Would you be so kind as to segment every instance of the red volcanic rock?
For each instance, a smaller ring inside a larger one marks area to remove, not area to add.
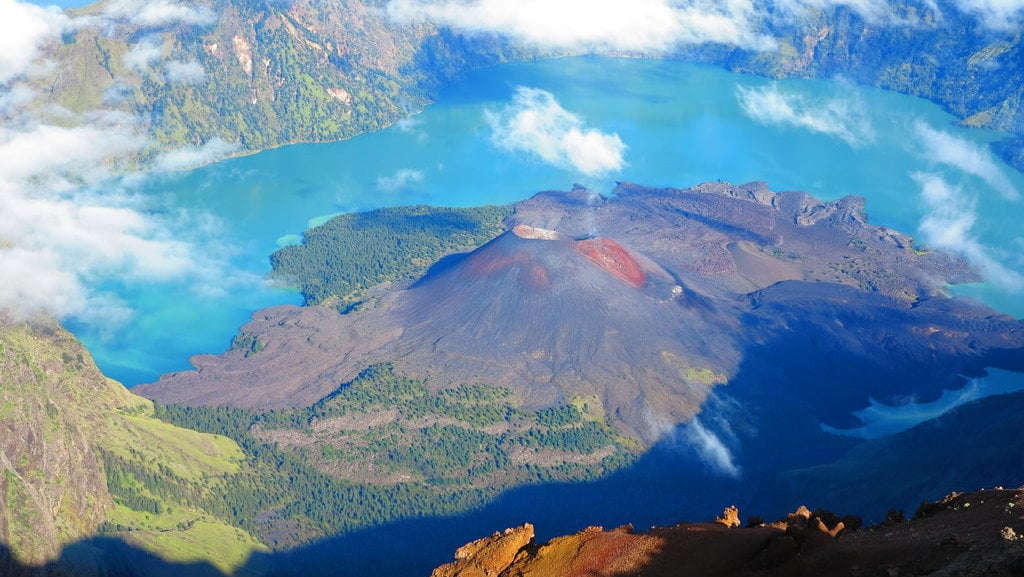
[[[534,537],[534,527],[530,524],[525,524],[519,527],[507,529],[503,532],[497,532],[491,536],[474,541],[458,549],[455,554],[456,561],[439,567],[432,572],[431,577],[494,577],[504,572],[513,562],[522,549],[531,543]]]
[[[605,237],[598,237],[575,242],[575,247],[577,251],[603,270],[630,286],[637,288],[642,288],[648,278],[637,261],[626,249],[612,239]]]
[[[905,575],[1012,576],[1024,574],[1024,541],[1015,536],[1024,528],[1024,489],[984,491],[952,496],[922,509],[928,513],[913,520],[839,534],[841,524],[829,531],[821,520],[803,507],[780,522],[753,528],[728,528],[719,522],[657,527],[636,534],[630,527],[607,532],[595,526],[569,536],[558,537],[545,544],[521,549],[499,572],[491,573],[494,577],[628,575],[654,577],[692,575],[705,577],[751,575],[835,577],[857,575]],[[467,567],[473,562],[472,556],[457,561]],[[434,575],[478,575],[483,573],[439,573]]]
[[[716,518],[716,522],[727,527],[739,527],[741,524],[738,507],[734,506],[729,506],[724,509],[722,514]]]

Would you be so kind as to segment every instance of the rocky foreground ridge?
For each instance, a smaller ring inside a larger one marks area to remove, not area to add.
[[[836,519],[833,514],[801,507],[783,519],[767,524],[753,517],[741,529],[738,509],[729,506],[714,523],[684,523],[637,532],[630,525],[611,530],[593,527],[540,544],[535,541],[534,527],[528,523],[470,543],[456,550],[455,561],[435,569],[431,577],[496,577],[624,575],[638,576],[699,575],[704,577],[750,575],[803,576],[911,576],[1024,576],[1024,489],[998,489],[964,494],[953,493],[938,502],[922,504],[912,520],[907,521],[895,510],[883,524],[861,529],[856,518]]]

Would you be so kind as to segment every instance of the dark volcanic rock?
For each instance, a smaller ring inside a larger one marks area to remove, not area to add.
[[[194,358],[195,371],[174,373],[136,390],[158,401],[267,408],[311,405],[373,363],[390,360],[407,376],[424,377],[435,390],[460,383],[484,382],[509,386],[531,407],[550,406],[579,396],[597,400],[622,429],[649,442],[698,413],[714,386],[727,382],[755,359],[778,359],[788,372],[805,364],[810,377],[842,383],[800,398],[816,419],[839,425],[872,397],[884,400],[909,393],[930,399],[990,366],[1024,370],[1024,330],[1022,323],[975,304],[944,297],[941,286],[977,278],[963,261],[939,253],[916,250],[909,236],[868,224],[862,199],[850,197],[824,204],[803,193],[774,193],[759,183],[737,186],[710,182],[687,190],[646,188],[622,183],[610,199],[581,190],[541,193],[516,205],[506,232],[470,254],[446,257],[411,287],[381,289],[370,307],[342,316],[327,308],[278,307],[259,312],[242,332],[258,339],[264,349],[254,356],[243,351]]]

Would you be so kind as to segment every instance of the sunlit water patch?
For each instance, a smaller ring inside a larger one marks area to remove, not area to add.
[[[870,405],[852,413],[863,423],[859,428],[841,429],[822,424],[822,430],[834,434],[867,439],[877,438],[905,431],[921,423],[935,418],[966,403],[999,394],[1011,393],[1024,390],[1024,374],[994,369],[988,369],[989,375],[983,378],[969,379],[965,386],[957,390],[944,390],[939,398],[929,402],[909,402],[898,405],[890,405],[870,398]]]
[[[268,256],[281,245],[295,242],[311,220],[341,212],[420,203],[461,206],[514,202],[544,189],[566,189],[578,182],[607,193],[617,180],[680,188],[716,178],[737,183],[764,179],[774,190],[804,190],[826,200],[850,194],[865,195],[871,220],[985,260],[993,282],[966,289],[996,308],[1018,316],[1024,315],[1024,299],[1019,298],[1023,243],[1018,227],[1024,178],[988,153],[985,145],[999,134],[954,127],[953,118],[931,103],[919,99],[827,81],[773,81],[680,62],[580,58],[500,66],[478,72],[443,93],[435,105],[392,128],[339,143],[287,146],[146,182],[140,193],[166,199],[165,208],[209,215],[218,225],[203,250],[225,252],[219,281],[202,288],[194,278],[175,283],[98,283],[135,312],[119,326],[95,320],[69,322],[108,374],[130,385],[154,380],[163,372],[187,368],[190,354],[223,352],[238,328],[256,308],[299,301],[298,294],[261,284],[269,269]]]

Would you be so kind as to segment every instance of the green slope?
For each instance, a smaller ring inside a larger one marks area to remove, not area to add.
[[[65,544],[99,533],[120,537],[169,561],[205,561],[227,573],[239,567],[253,551],[265,549],[255,538],[211,514],[202,505],[217,483],[247,466],[241,449],[229,439],[175,427],[153,417],[153,405],[100,374],[82,345],[54,322],[14,323],[6,320],[0,324],[0,479],[0,537],[19,562],[38,565],[56,558]]]

